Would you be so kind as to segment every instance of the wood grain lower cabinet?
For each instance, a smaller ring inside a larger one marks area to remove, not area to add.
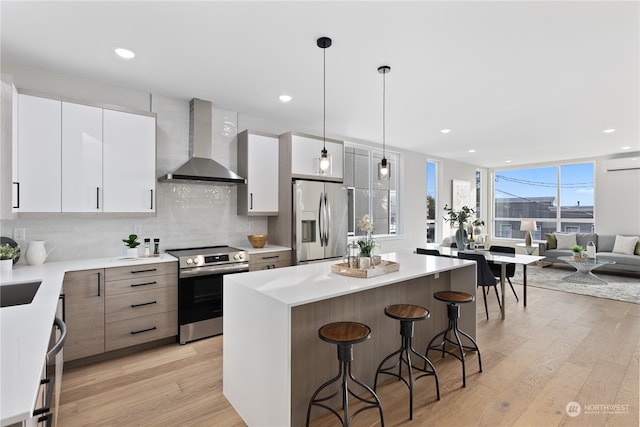
[[[65,273],[63,284],[66,305],[65,322],[67,326],[67,336],[64,348],[64,356],[67,361],[99,354],[105,351],[104,331],[105,319],[104,315],[105,285],[105,269],[100,269],[69,272]]]
[[[105,352],[177,335],[178,331],[177,308],[177,262],[112,268],[106,270],[105,329]]]
[[[250,253],[249,266],[249,271],[253,271],[277,268],[291,266],[291,251],[272,251],[270,252]]]

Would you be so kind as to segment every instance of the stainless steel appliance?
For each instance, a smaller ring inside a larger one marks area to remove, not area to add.
[[[223,275],[249,271],[249,257],[246,251],[227,246],[211,246],[207,247],[180,249],[174,249],[165,251],[179,259],[178,304],[179,342],[183,344],[198,339],[221,334],[223,330]]]
[[[347,253],[347,188],[345,184],[326,182],[295,180],[293,184],[293,244],[298,264],[299,263],[342,257]]]

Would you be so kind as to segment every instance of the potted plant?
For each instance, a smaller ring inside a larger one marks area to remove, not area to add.
[[[360,258],[371,258],[373,255],[373,250],[376,245],[376,243],[372,236],[373,228],[369,215],[365,214],[358,222],[358,230],[363,232],[363,236],[356,241],[360,249]]]
[[[574,260],[579,260],[583,257],[582,256],[583,247],[579,245],[575,245],[570,248],[570,249],[573,253]]]
[[[136,257],[138,256],[138,251],[137,247],[141,244],[140,243],[137,239],[139,238],[136,234],[130,234],[128,238],[129,239],[124,239],[122,240],[124,243],[128,248],[127,252],[127,256]]]
[[[485,224],[484,220],[477,218],[472,222],[473,228],[473,232],[475,235],[479,235],[482,234],[483,228],[482,228]]]
[[[20,246],[12,246],[8,243],[5,244],[0,246],[0,271],[6,272],[11,270],[15,260],[20,254]]]
[[[467,222],[475,211],[471,208],[465,205],[461,209],[457,211],[445,204],[444,210],[447,212],[448,218],[444,217],[445,221],[449,222],[452,228],[457,227],[455,234],[456,243],[458,250],[463,250],[465,247],[466,232],[465,227]]]

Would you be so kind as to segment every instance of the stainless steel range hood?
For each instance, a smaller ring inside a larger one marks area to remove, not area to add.
[[[189,152],[190,159],[180,167],[158,179],[161,182],[183,181],[206,182],[214,182],[230,184],[246,183],[245,179],[239,176],[234,172],[212,159],[212,102],[193,98],[190,102],[190,119]]]

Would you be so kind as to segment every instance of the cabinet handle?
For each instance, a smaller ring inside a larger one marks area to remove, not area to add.
[[[252,211],[253,207],[253,193],[250,193],[250,208]]]
[[[100,209],[100,206],[99,201],[100,203],[99,196],[99,187],[96,187],[96,209]]]
[[[130,287],[134,287],[150,285],[157,284],[157,281],[152,281],[154,282],[149,282],[137,284],[131,284]]]
[[[16,185],[17,192],[16,193],[17,197],[16,199],[17,205],[12,207],[15,208],[20,208],[20,183],[18,182],[14,182],[12,183]]]
[[[101,296],[101,289],[100,291],[101,285],[101,274],[99,271],[97,274],[98,279],[97,284],[98,282],[98,297]]]
[[[261,258],[263,259],[275,259],[279,258],[279,255],[274,255],[276,256],[265,256]]]
[[[134,331],[130,331],[131,335],[133,335],[145,332],[152,331],[157,329],[154,325],[153,327],[145,329]]]
[[[152,188],[150,191],[150,210],[153,210],[154,206],[153,208],[153,194],[154,190]]]
[[[131,274],[135,274],[148,272],[152,272],[158,270],[155,268],[151,269],[141,270],[131,271]]]
[[[144,303],[136,304],[131,304],[132,309],[133,308],[140,307],[148,305],[156,304],[158,302],[154,300],[154,301]]]

